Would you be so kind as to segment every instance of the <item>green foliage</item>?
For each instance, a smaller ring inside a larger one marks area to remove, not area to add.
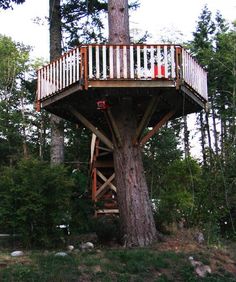
[[[88,177],[87,173],[83,171],[83,167],[81,165],[80,169],[76,169],[72,171],[72,177],[74,181],[74,187],[72,191],[71,200],[71,212],[70,229],[73,234],[82,233],[90,232],[93,228],[93,222],[92,218],[94,214],[94,204],[91,199],[90,191],[88,191]]]
[[[34,160],[23,160],[15,167],[2,169],[0,179],[0,210],[1,216],[0,218],[1,232],[6,232],[20,234],[22,243],[26,246],[56,246],[60,241],[62,236],[61,231],[56,227],[60,224],[68,224],[70,212],[70,199],[73,186],[73,181],[64,167],[60,166],[50,167],[47,163]]]
[[[12,4],[21,4],[25,2],[25,0],[1,0],[0,5],[0,9],[4,9],[5,10],[11,8],[12,10],[12,7],[13,9]]]
[[[147,181],[150,191],[150,195],[151,199],[159,197],[160,191],[162,184],[162,178],[166,171],[166,167],[170,164],[175,160],[180,158],[182,152],[178,148],[178,142],[174,132],[173,128],[169,127],[165,127],[160,129],[158,133],[153,136],[147,143],[144,148],[143,159],[145,170],[146,177]]]
[[[158,197],[159,203],[157,206],[157,213],[156,215],[159,222],[165,223],[169,223],[183,221],[183,220],[187,222],[190,220],[192,211],[194,206],[195,189],[201,185],[201,171],[200,167],[195,160],[191,159],[187,159],[183,160],[176,160],[171,163],[166,169],[166,173],[163,177],[162,187],[159,198]]]

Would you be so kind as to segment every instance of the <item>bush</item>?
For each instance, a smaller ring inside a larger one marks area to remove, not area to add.
[[[68,224],[70,213],[70,202],[71,192],[74,184],[66,169],[62,166],[58,166],[50,167],[47,163],[31,159],[21,161],[15,168],[3,168],[0,175],[0,211],[1,215],[0,220],[1,232],[21,235],[21,241],[26,247],[30,247],[34,246],[39,247],[43,246],[50,247],[56,246],[61,240],[64,235],[57,226],[61,224]]]

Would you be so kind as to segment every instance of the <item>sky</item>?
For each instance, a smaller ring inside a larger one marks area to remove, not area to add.
[[[135,28],[144,32],[147,31],[152,34],[151,42],[158,43],[158,39],[161,32],[164,29],[180,31],[184,34],[184,38],[191,39],[191,33],[195,30],[197,20],[205,4],[207,4],[209,9],[214,13],[219,10],[225,19],[231,22],[236,19],[236,0],[170,0],[166,1],[152,0],[140,0],[141,6],[137,11],[131,13],[130,18],[130,25],[131,29]],[[49,37],[48,28],[45,19],[48,15],[48,6],[49,0],[27,0],[23,5],[14,5],[14,10],[0,10],[0,33],[11,37],[15,41],[23,42],[25,44],[33,47],[32,57],[41,57],[47,60],[49,57]],[[40,25],[33,23],[33,19],[40,18],[45,25]]]
[[[197,21],[204,6],[207,5],[210,11],[215,14],[218,9],[223,17],[229,22],[236,20],[236,0],[170,0],[166,1],[152,0],[140,0],[141,5],[138,10],[130,14],[130,21],[131,37],[133,29],[138,29],[141,33],[147,31],[152,34],[152,38],[149,39],[149,43],[158,43],[161,35],[164,29],[171,31],[175,37],[175,30],[183,33],[182,39],[186,41],[191,39],[192,32],[196,30]],[[15,41],[24,43],[33,47],[31,58],[39,57],[45,60],[49,60],[49,36],[48,27],[45,19],[48,15],[48,6],[49,0],[27,0],[23,5],[14,5],[14,10],[0,10],[0,33],[9,36]],[[196,123],[195,117],[192,115],[187,119],[191,121],[188,124],[191,135],[190,138],[194,139],[192,153],[195,157],[199,157],[200,147],[198,137],[194,135]],[[40,18],[44,25],[32,23],[34,18]]]

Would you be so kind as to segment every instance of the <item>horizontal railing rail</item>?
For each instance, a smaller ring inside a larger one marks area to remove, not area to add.
[[[89,81],[98,80],[171,80],[176,82],[176,88],[183,82],[196,91],[199,96],[207,100],[207,74],[190,55],[190,54],[179,45],[161,44],[148,44],[114,45],[92,44],[77,47],[61,56],[58,60],[56,60],[38,70],[38,102],[67,88],[75,83],[80,83],[80,85],[87,89]]]

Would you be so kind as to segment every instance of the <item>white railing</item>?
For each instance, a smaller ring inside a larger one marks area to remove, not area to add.
[[[184,82],[198,93],[198,95],[207,100],[207,77],[206,73],[197,63],[181,46],[177,45],[104,45],[93,44],[78,47],[63,55],[57,60],[42,68],[38,72],[38,99],[39,101],[49,96],[57,93],[70,86],[78,82],[87,90],[88,81],[99,80],[172,80],[176,82],[176,86],[180,84],[180,80]]]
[[[91,80],[95,79],[99,80],[114,79],[153,79],[157,78],[176,79],[176,62],[175,58],[176,50],[180,46],[168,45],[88,45],[88,79]]]
[[[75,48],[62,56],[57,60],[56,60],[44,67],[38,70],[38,96],[39,100],[58,92],[62,90],[76,82],[80,80],[80,52],[79,48]]]
[[[202,97],[203,97],[206,101],[208,96],[207,89],[207,74],[206,72],[196,61],[185,49],[182,49],[182,78],[184,82],[192,88]]]

